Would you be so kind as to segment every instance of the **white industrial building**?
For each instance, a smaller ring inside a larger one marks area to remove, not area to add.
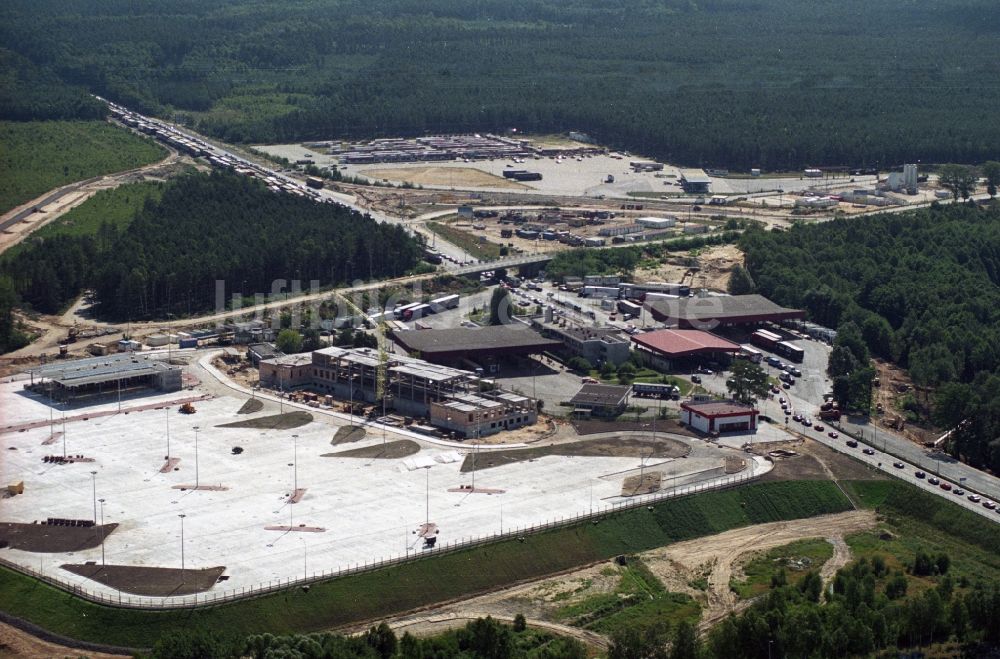
[[[757,426],[757,418],[759,411],[754,407],[731,401],[711,401],[707,402],[686,402],[681,404],[681,422],[691,428],[706,434],[755,431]]]
[[[677,219],[673,217],[642,217],[635,219],[634,223],[647,228],[656,229],[663,229],[673,227],[677,224]]]

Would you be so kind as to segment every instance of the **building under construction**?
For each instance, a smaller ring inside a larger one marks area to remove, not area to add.
[[[132,352],[43,365],[26,371],[31,380],[24,388],[58,401],[72,401],[77,402],[110,394],[124,394],[149,389],[165,392],[179,391],[182,386],[181,368]]]
[[[433,424],[466,436],[476,436],[476,429],[467,427],[470,423],[477,427],[480,435],[534,423],[537,419],[536,405],[532,399],[495,388],[471,372],[430,363],[419,359],[392,354],[387,356],[386,377],[387,408],[405,415],[430,418]],[[286,389],[300,387],[331,395],[341,400],[372,404],[378,402],[377,388],[379,353],[377,349],[328,347],[306,355],[295,355],[260,361],[260,384]],[[468,414],[470,407],[474,420],[461,421],[461,414]],[[444,409],[451,402],[462,404],[461,408],[452,406],[453,414]],[[441,406],[440,413],[433,411]]]

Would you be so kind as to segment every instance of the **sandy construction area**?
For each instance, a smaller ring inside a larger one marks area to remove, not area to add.
[[[458,187],[523,189],[532,189],[531,187],[472,167],[416,166],[412,167],[388,168],[377,168],[361,170],[359,174],[373,180],[387,179],[392,181],[407,182],[417,185],[424,185]]]

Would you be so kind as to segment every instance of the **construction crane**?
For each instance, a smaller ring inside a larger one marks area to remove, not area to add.
[[[363,318],[374,327],[377,342],[378,354],[378,365],[376,371],[376,400],[382,400],[382,416],[385,417],[388,394],[387,387],[387,374],[389,354],[386,324],[383,313],[377,321],[368,314],[341,292],[334,289],[333,294],[339,299],[354,313]],[[353,415],[353,408],[350,413]],[[383,441],[385,436],[383,431]]]

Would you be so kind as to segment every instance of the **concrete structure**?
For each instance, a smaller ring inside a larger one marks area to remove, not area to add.
[[[501,358],[516,356],[526,356],[556,349],[561,345],[556,341],[547,339],[526,325],[510,324],[472,329],[468,328],[417,330],[395,333],[393,339],[408,352],[419,354],[422,359],[438,364],[459,365],[468,360],[483,365],[494,364]]]
[[[638,334],[631,337],[636,350],[643,358],[643,362],[655,369],[664,370],[674,369],[679,362],[692,359],[728,362],[736,354],[740,352],[741,346],[708,332],[697,330],[678,330],[669,329]]]
[[[707,193],[710,191],[711,179],[702,169],[681,169],[680,174],[679,181],[684,191],[690,193],[696,194]]]
[[[595,384],[584,384],[569,402],[574,406],[574,416],[616,416],[622,413],[626,409],[631,391],[631,387],[627,386]]]
[[[164,392],[180,391],[182,384],[181,369],[147,356],[129,352],[44,365],[25,371],[30,377],[29,384],[23,385],[25,389],[48,396],[53,400],[78,402],[90,398],[97,398],[103,395],[133,392],[144,389],[153,389]]]
[[[442,401],[435,401],[430,404],[430,421],[433,426],[456,433],[465,438],[477,438],[537,423],[537,407],[532,399],[510,392],[495,390],[476,394],[461,394]]]
[[[641,226],[654,229],[661,229],[673,227],[677,224],[677,219],[673,217],[641,217],[635,219],[634,223]]]
[[[707,402],[686,402],[681,404],[681,422],[693,429],[708,434],[719,434],[729,432],[740,432],[755,431],[757,427],[758,410],[750,406],[730,401],[711,401]]]
[[[247,357],[255,367],[260,367],[261,360],[268,360],[283,356],[284,353],[277,349],[275,345],[270,343],[256,343],[247,346]]]
[[[569,357],[580,356],[597,365],[609,361],[615,364],[622,364],[628,359],[630,351],[629,342],[621,336],[620,330],[612,328],[563,327],[551,322],[542,322],[535,320],[532,325],[545,336],[561,342],[559,351]]]
[[[259,361],[259,381],[261,385],[276,388],[285,391],[306,385],[311,384],[312,380],[311,372],[312,358],[311,354],[301,354],[285,355]]]
[[[759,294],[748,295],[683,298],[675,300],[657,300],[646,305],[655,320],[683,329],[690,328],[708,330],[718,326],[753,324],[767,322],[779,322],[783,320],[805,318],[805,311],[781,307]]]

